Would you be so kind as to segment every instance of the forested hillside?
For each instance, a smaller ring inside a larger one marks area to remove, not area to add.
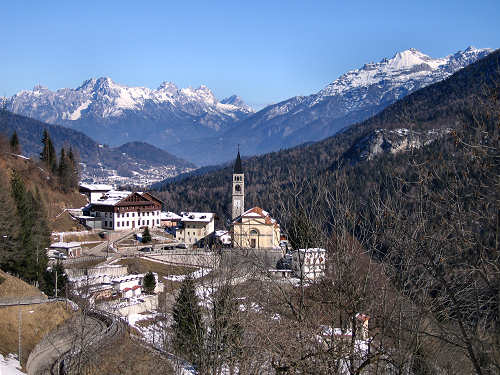
[[[55,230],[69,230],[79,225],[63,213],[66,208],[81,207],[86,204],[86,199],[78,193],[77,186],[78,179],[74,177],[70,159],[67,155],[57,159],[53,149],[47,139],[42,156],[46,158],[36,162],[19,156],[11,152],[13,147],[4,136],[0,136],[0,222],[2,241],[0,241],[0,269],[17,275],[28,282],[37,283],[43,288],[45,282],[47,258],[45,252],[50,243],[50,233]]]
[[[310,180],[314,176],[319,175],[351,162],[354,145],[376,129],[391,129],[406,128],[419,131],[446,128],[455,128],[466,119],[471,119],[484,103],[483,99],[488,97],[499,82],[500,51],[497,50],[485,58],[467,67],[445,80],[420,90],[404,98],[368,120],[350,127],[341,133],[317,143],[250,158],[243,161],[246,183],[246,206],[260,205],[269,208],[273,203],[269,198],[278,183],[280,187],[296,179]],[[158,189],[169,210],[177,211],[186,210],[215,211],[222,220],[220,224],[224,225],[230,214],[229,210],[231,185],[232,165],[214,172],[199,176],[193,176],[177,182],[166,183]],[[372,170],[377,170],[380,166],[372,165]]]

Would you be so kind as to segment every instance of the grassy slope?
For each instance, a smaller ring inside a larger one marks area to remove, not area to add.
[[[33,161],[15,157],[7,154],[0,154],[0,168],[9,172],[9,176],[14,169],[23,177],[26,185],[29,190],[34,191],[38,189],[48,216],[50,228],[54,231],[69,231],[77,229],[81,229],[77,223],[71,219],[67,213],[61,213],[67,208],[78,208],[84,206],[87,202],[86,197],[77,192],[67,193],[63,193],[55,189],[51,188],[49,183],[50,177],[47,173],[38,167]]]
[[[5,354],[18,352],[18,322],[19,310],[22,310],[22,365],[25,365],[29,354],[40,340],[49,332],[54,329],[66,320],[71,314],[71,310],[67,310],[64,302],[51,303],[34,305],[11,306],[0,308],[0,315],[3,317],[0,320],[0,353]]]
[[[37,288],[23,281],[0,270],[0,278],[4,280],[0,284],[0,297],[22,297],[43,296],[43,293]]]

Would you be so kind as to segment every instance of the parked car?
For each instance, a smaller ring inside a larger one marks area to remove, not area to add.
[[[175,245],[169,245],[162,247],[162,250],[173,250],[175,247]]]
[[[138,250],[141,252],[153,252],[153,249],[150,247],[144,247]]]
[[[187,249],[187,245],[184,243],[180,243],[176,245],[176,248]]]

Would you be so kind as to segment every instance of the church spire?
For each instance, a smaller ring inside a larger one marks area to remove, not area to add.
[[[238,146],[238,151],[235,163],[234,165],[233,174],[243,174],[243,172],[241,160],[239,149],[239,144]]]

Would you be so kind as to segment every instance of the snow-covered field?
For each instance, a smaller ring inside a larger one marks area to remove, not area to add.
[[[16,355],[14,354],[10,354],[5,357],[1,354],[0,355],[0,375],[25,375],[27,374],[19,370],[20,369],[20,365]]]

